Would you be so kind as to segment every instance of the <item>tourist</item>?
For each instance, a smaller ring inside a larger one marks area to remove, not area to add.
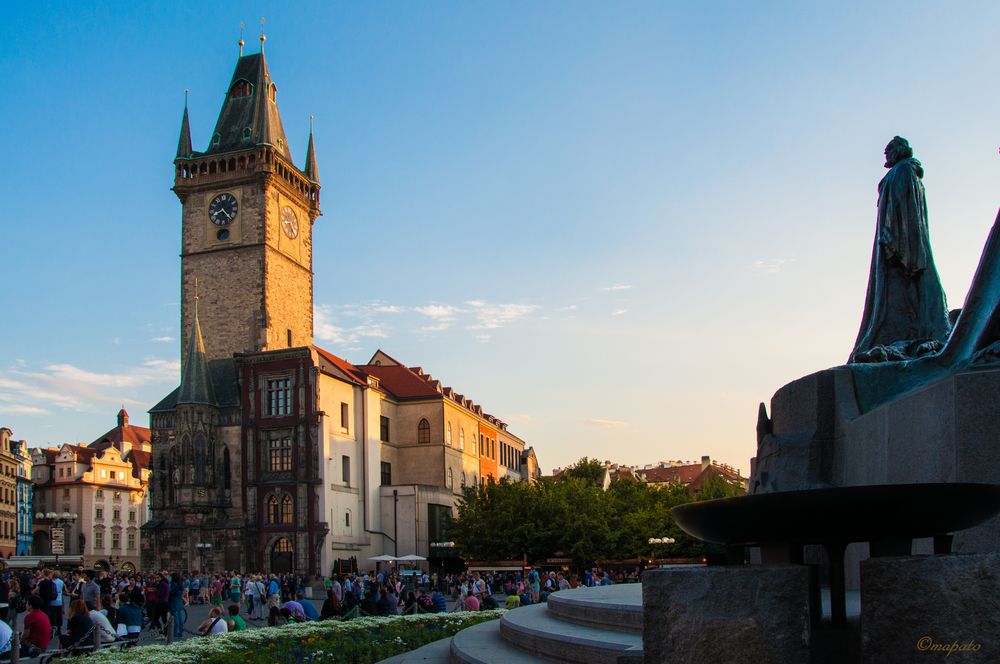
[[[248,626],[240,614],[240,607],[238,603],[228,606],[229,618],[227,626],[229,632],[248,630]]]
[[[327,590],[327,595],[320,611],[320,619],[323,620],[331,619],[337,617],[341,614],[341,601],[334,592],[333,589]]]
[[[9,659],[9,654],[11,650],[13,631],[10,625],[3,621],[0,621],[0,655],[2,655],[4,659]]]
[[[102,643],[109,643],[117,640],[117,633],[115,628],[101,609],[100,598],[95,608],[89,611],[89,616],[95,628],[99,630],[100,634],[100,639]]]
[[[280,602],[280,596],[281,588],[276,575],[271,574],[267,589],[268,601],[269,605],[273,608],[279,608]]]
[[[178,572],[174,572],[171,579],[168,596],[169,610],[174,622],[174,637],[178,639],[183,636],[183,632],[185,619],[184,615],[185,595],[183,589],[181,574]]]
[[[432,597],[433,608],[434,612],[439,613],[447,612],[447,601],[443,593],[439,590],[436,589]]]
[[[199,625],[198,632],[204,636],[210,636],[214,634],[228,633],[228,626],[227,621],[223,619],[223,614],[222,609],[217,606],[212,606],[208,617]]]
[[[90,616],[89,610],[85,602],[81,599],[77,599],[72,602],[70,606],[69,617],[67,625],[68,632],[62,635],[61,639],[63,648],[67,648],[77,644],[83,640],[91,637],[94,624]]]
[[[48,649],[52,636],[52,625],[47,614],[43,608],[43,602],[41,598],[33,595],[28,598],[29,613],[25,616],[21,642],[21,655],[27,657],[35,657],[42,651]],[[4,638],[0,634],[0,639]]]
[[[310,600],[305,599],[301,590],[297,595],[297,601],[302,607],[304,616],[309,620],[313,621],[317,621],[321,618],[315,606]]]
[[[88,573],[85,580],[81,586],[81,597],[87,606],[89,610],[94,610],[98,605],[100,597],[100,587],[95,581],[93,575]]]
[[[42,600],[42,608],[50,618],[50,623],[56,622],[51,611],[51,605],[57,596],[56,587],[52,580],[52,572],[47,569],[44,570],[37,586],[37,596]]]
[[[134,600],[134,596],[130,593],[124,595],[125,603],[118,608],[117,615],[117,625],[124,624],[127,635],[135,639],[141,631],[143,615],[141,607]]]
[[[480,611],[480,603],[478,599],[475,594],[468,594],[463,605],[465,611]]]
[[[298,621],[305,621],[305,615],[303,605],[293,599],[286,602],[282,605],[281,609],[286,609],[290,612],[291,616]]]
[[[530,590],[530,597],[531,603],[536,603],[540,602],[540,579],[538,571],[536,569],[532,569],[528,575]]]
[[[109,622],[114,628],[118,623],[118,609],[114,606],[110,595],[102,595],[101,600],[101,613],[107,617]]]
[[[57,570],[53,572],[52,582],[55,587],[55,595],[50,604],[49,610],[50,620],[53,626],[57,628],[62,626],[63,618],[63,599],[66,589],[66,585],[61,573]]]

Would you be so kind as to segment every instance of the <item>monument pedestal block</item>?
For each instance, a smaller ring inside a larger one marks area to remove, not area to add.
[[[801,565],[681,568],[647,571],[642,578],[643,606],[643,643],[644,661],[649,663],[680,662],[691,664],[745,661],[759,663],[808,663],[810,655],[809,568]]]
[[[1000,553],[873,558],[861,563],[861,628],[863,661],[867,663],[906,663],[937,657],[947,657],[948,662],[973,662],[1000,661]]]

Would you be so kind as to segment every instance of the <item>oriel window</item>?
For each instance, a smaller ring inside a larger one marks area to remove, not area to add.
[[[291,438],[282,438],[269,440],[269,471],[290,471],[292,468],[292,443]]]
[[[288,378],[280,378],[266,380],[266,414],[272,416],[281,416],[291,414],[291,380]]]

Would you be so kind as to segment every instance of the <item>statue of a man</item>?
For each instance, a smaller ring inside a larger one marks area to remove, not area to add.
[[[934,263],[930,245],[922,166],[913,153],[906,139],[896,136],[885,148],[887,174],[879,183],[878,214],[868,287],[862,323],[850,362],[877,362],[907,359],[939,350],[950,330],[946,301]]]

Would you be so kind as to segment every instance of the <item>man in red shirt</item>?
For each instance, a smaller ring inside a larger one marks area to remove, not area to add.
[[[42,610],[43,601],[38,595],[30,595],[28,599],[29,611],[24,619],[24,628],[21,638],[22,648],[26,649],[25,655],[33,657],[48,648],[51,638],[52,627],[48,615]]]

